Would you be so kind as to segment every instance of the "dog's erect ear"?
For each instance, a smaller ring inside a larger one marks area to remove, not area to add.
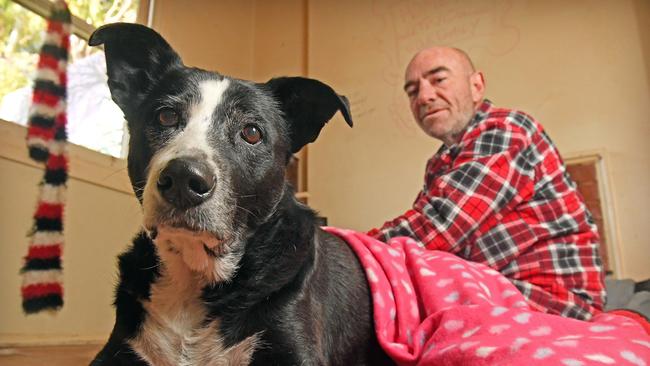
[[[353,126],[348,99],[345,96],[339,95],[329,86],[317,80],[299,77],[283,77],[269,80],[266,84],[280,104],[281,108],[290,124],[291,153],[295,153],[305,145],[315,140],[324,126],[333,116],[337,111],[341,112],[348,125]]]
[[[118,23],[101,26],[91,36],[88,43],[92,46],[104,45],[107,67],[108,83],[113,99],[124,112],[128,119],[129,115],[137,109],[148,91],[169,69],[182,65],[180,57],[162,37],[152,29],[138,24]]]

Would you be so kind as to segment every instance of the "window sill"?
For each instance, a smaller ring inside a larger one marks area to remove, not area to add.
[[[117,158],[97,152],[75,144],[69,143],[68,147],[69,161],[69,174],[70,178],[130,195],[134,195],[128,178],[126,160]],[[23,126],[0,119],[0,159],[4,159],[43,170],[43,165],[34,161],[29,157],[26,142],[27,127]]]

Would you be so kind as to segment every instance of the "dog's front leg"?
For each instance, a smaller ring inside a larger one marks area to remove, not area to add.
[[[158,260],[153,243],[145,233],[141,232],[133,240],[132,246],[119,256],[118,264],[120,272],[118,285],[116,289],[114,305],[116,310],[116,319],[114,327],[107,343],[91,363],[92,366],[103,365],[147,365],[130,346],[128,341],[136,337],[140,330],[142,321],[145,317],[145,311],[140,299],[147,298],[150,290],[150,285],[157,276]]]
[[[108,343],[96,356],[89,366],[126,366],[130,365],[137,366],[149,366],[146,362],[140,359],[127,344],[124,344],[120,347],[108,347]]]
[[[138,366],[147,366],[149,365],[137,355],[128,344],[124,327],[117,321],[107,343],[90,364],[90,366],[125,366],[129,365]]]

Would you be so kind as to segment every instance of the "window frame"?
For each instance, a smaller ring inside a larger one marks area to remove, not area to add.
[[[69,167],[69,177],[84,182],[130,195],[133,194],[127,172],[127,161],[123,158],[117,158],[76,144],[68,143]],[[0,159],[10,161],[21,165],[43,169],[43,165],[32,160],[29,156],[26,143],[27,127],[8,121],[0,119]]]
[[[616,211],[613,197],[611,176],[607,167],[611,166],[609,162],[609,153],[604,149],[595,149],[591,150],[569,153],[564,156],[564,162],[566,166],[575,164],[588,163],[593,164],[596,169],[596,174],[598,191],[601,204],[601,213],[603,217],[603,232],[598,233],[605,238],[609,268],[614,278],[620,278],[623,269],[620,243],[622,243]]]
[[[49,17],[52,3],[48,0],[10,0],[15,3],[29,10],[46,19]],[[82,19],[71,13],[71,19],[72,23],[71,32],[79,37],[84,39],[87,41],[96,28]]]

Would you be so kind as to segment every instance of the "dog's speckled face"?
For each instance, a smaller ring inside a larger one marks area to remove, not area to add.
[[[99,28],[90,40],[91,45],[105,44],[109,85],[113,99],[125,113],[130,135],[128,169],[134,190],[144,209],[144,227],[154,239],[163,260],[169,256],[180,256],[190,269],[202,274],[210,283],[227,280],[236,268],[247,238],[273,214],[285,191],[284,170],[291,154],[315,139],[326,122],[339,110],[351,126],[347,100],[319,81],[302,78],[279,78],[260,84],[226,77],[217,73],[184,66],[179,57],[162,37],[149,28],[133,24],[113,24]]]
[[[129,127],[142,131],[130,144],[129,165],[141,169],[130,169],[132,182],[144,182],[142,197],[145,229],[156,234],[156,243],[180,254],[188,265],[196,271],[206,271],[214,280],[229,278],[239,253],[233,245],[245,240],[250,228],[267,219],[282,196],[284,185],[284,168],[289,147],[286,125],[277,106],[271,98],[252,84],[195,70],[171,73],[143,109],[148,115],[141,119],[143,125]],[[151,157],[145,161],[139,149],[146,145],[151,152]],[[177,91],[178,84],[185,86]],[[215,258],[223,263],[216,265]]]

